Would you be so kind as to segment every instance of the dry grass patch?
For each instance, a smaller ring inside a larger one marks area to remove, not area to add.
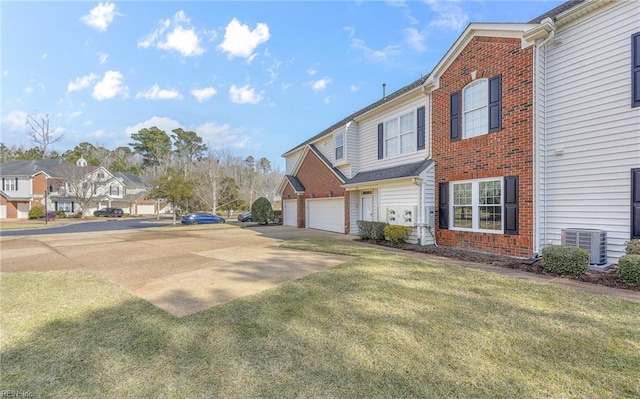
[[[292,248],[318,250],[356,256],[348,263],[185,318],[175,318],[96,276],[78,272],[2,275],[2,362],[1,389],[16,389],[32,392],[35,397],[159,396],[164,397],[311,397],[538,398],[632,398],[640,396],[640,304],[586,294],[435,262],[427,262],[351,243],[326,240],[286,242]]]

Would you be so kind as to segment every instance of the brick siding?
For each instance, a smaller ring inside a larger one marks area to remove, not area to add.
[[[470,42],[441,76],[439,82],[439,88],[432,93],[433,97],[433,157],[436,161],[436,199],[439,198],[438,183],[484,178],[510,176],[519,176],[519,235],[496,234],[436,229],[436,237],[439,245],[449,246],[520,257],[530,257],[533,249],[533,48],[521,49],[521,41],[517,39],[475,37]],[[463,89],[472,80],[470,73],[476,71],[476,79],[502,75],[502,130],[477,137],[451,142],[449,129],[450,95]]]

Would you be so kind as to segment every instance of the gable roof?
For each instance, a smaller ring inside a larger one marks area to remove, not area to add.
[[[394,180],[403,178],[416,177],[430,165],[434,162],[431,158],[425,160],[413,163],[375,170],[357,173],[353,178],[348,180],[344,186],[366,183],[383,181]]]
[[[5,176],[33,176],[41,172],[43,172],[51,177],[59,177],[57,170],[60,166],[68,164],[73,165],[65,160],[53,159],[40,159],[38,160],[16,160],[10,161],[0,164],[0,175]]]
[[[293,188],[296,193],[301,193],[305,191],[305,187],[302,184],[297,177],[289,175],[285,175],[285,178]]]
[[[120,172],[114,172],[114,176],[120,179],[126,187],[133,188],[135,187],[140,188],[147,188],[148,186],[145,181],[141,176],[130,173]]]

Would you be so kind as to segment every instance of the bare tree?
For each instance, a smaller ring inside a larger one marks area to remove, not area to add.
[[[48,156],[49,147],[64,138],[62,134],[55,136],[55,132],[56,128],[50,125],[50,115],[36,112],[35,113],[26,115],[26,123],[31,129],[28,133],[29,138],[33,142],[35,146],[39,148],[44,158]]]
[[[86,216],[87,210],[96,197],[96,188],[90,172],[86,166],[81,166],[71,163],[66,163],[56,168],[56,175],[61,187],[65,187],[63,191],[67,197],[77,203],[81,209],[83,220]]]

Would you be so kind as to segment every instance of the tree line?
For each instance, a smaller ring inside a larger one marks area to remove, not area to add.
[[[171,130],[171,135],[155,126],[142,129],[131,135],[131,142],[126,146],[118,147],[112,150],[86,142],[81,142],[72,149],[59,153],[50,149],[51,145],[62,137],[53,135],[55,128],[50,127],[48,115],[35,114],[28,116],[27,123],[30,127],[29,137],[34,145],[31,149],[20,146],[7,147],[4,143],[0,143],[0,161],[39,159],[62,159],[75,164],[82,156],[90,166],[103,166],[113,173],[118,172],[132,173],[141,176],[151,188],[150,197],[165,200],[183,211],[204,210],[211,212],[249,209],[252,201],[263,196],[273,203],[276,199],[276,192],[284,174],[263,157],[256,160],[252,155],[244,158],[231,154],[227,149],[217,150],[209,148],[197,133],[179,128]]]

